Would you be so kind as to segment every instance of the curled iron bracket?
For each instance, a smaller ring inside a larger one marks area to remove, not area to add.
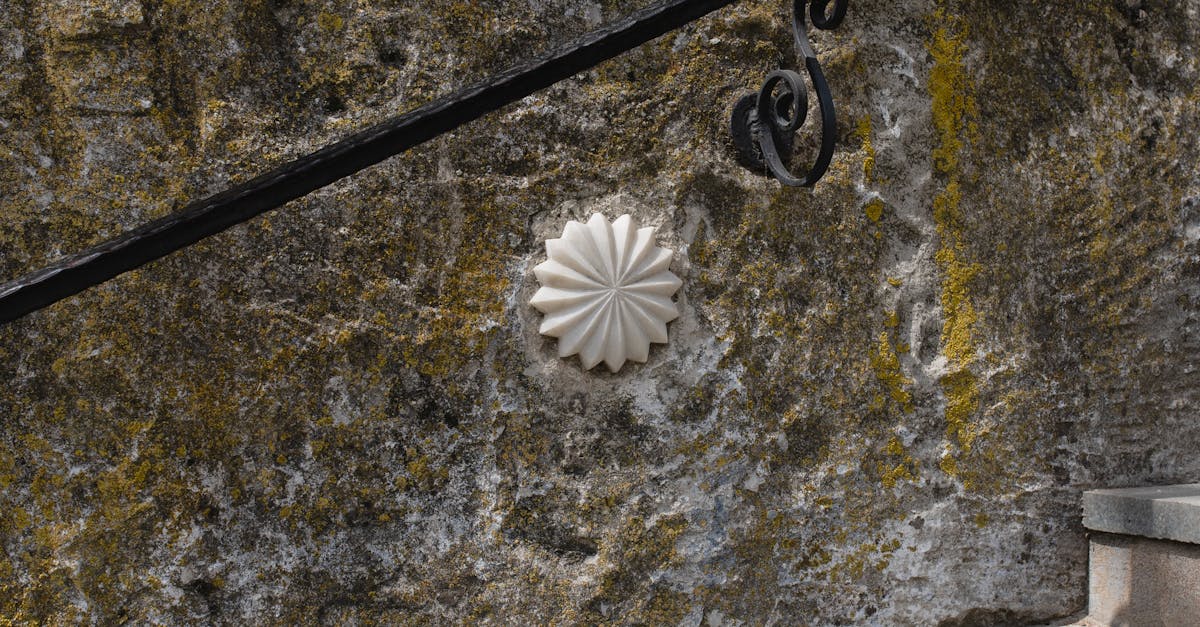
[[[808,90],[801,75],[791,70],[777,70],[769,74],[758,94],[747,94],[735,105],[731,119],[731,131],[742,164],[760,171],[769,170],[783,185],[799,187],[815,185],[824,175],[832,159],[836,134],[836,116],[831,93],[815,53],[808,39],[808,24],[805,18],[806,4],[813,25],[820,30],[831,30],[840,26],[848,8],[848,0],[794,0],[793,29],[797,48],[816,93],[821,117],[821,145],[819,154],[808,171],[801,177],[794,176],[785,161],[792,150],[795,132],[807,121],[809,99]]]

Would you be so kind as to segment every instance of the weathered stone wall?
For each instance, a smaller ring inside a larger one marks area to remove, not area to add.
[[[855,0],[841,30],[814,36],[840,109],[838,151],[828,177],[814,190],[788,190],[736,166],[725,125],[730,105],[780,63],[795,67],[784,1],[749,0],[301,201],[0,330],[0,615],[13,622],[507,624],[989,624],[1046,620],[1084,609],[1086,545],[1077,504],[1085,487],[1200,480],[1200,140],[1200,4],[1197,0],[913,1]],[[645,3],[577,0],[0,0],[0,277],[13,277],[588,31]],[[595,211],[633,213],[679,253],[672,269],[685,280],[669,344],[615,375],[558,360],[528,303],[545,238]]]

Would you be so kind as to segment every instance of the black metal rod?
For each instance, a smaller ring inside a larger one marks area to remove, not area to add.
[[[391,120],[375,126],[230,189],[191,204],[174,213],[121,234],[115,238],[21,278],[0,285],[0,323],[9,322],[236,225],[418,145],[687,24],[738,0],[667,0],[637,12],[541,58],[513,68]]]

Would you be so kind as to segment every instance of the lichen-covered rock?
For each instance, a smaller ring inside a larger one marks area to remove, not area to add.
[[[839,107],[838,150],[828,176],[815,190],[790,190],[738,166],[725,129],[730,106],[775,67],[795,64],[785,1],[748,0],[270,214],[0,329],[0,617],[12,623],[423,624],[987,624],[1040,621],[1080,612],[1085,602],[1085,541],[1077,507],[1081,489],[1200,479],[1200,140],[1200,7],[1192,0],[1005,2],[856,0],[842,29],[813,35]],[[378,2],[351,0],[0,0],[0,277],[11,278],[579,35],[645,4],[586,0]],[[615,374],[558,359],[530,304],[545,239],[595,212],[633,215],[678,254],[672,270],[684,280],[670,342]]]

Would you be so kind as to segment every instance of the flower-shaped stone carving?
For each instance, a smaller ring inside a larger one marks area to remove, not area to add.
[[[601,214],[594,214],[587,224],[569,220],[561,238],[546,240],[548,260],[534,268],[534,273],[542,285],[530,303],[545,314],[540,333],[558,338],[558,354],[563,358],[578,353],[584,369],[591,369],[603,360],[612,372],[617,372],[627,360],[647,361],[650,342],[665,343],[668,339],[666,324],[680,315],[671,297],[683,283],[668,269],[673,255],[672,250],[656,247],[653,228],[638,228],[629,215],[623,215],[610,224]]]

